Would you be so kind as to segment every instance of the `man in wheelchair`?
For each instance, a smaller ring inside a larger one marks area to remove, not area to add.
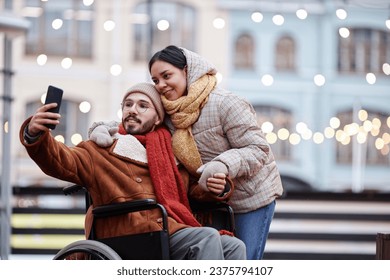
[[[173,157],[170,132],[163,126],[164,110],[159,95],[152,84],[141,83],[129,88],[122,101],[122,122],[118,129],[111,132],[115,139],[112,144],[102,148],[91,141],[82,141],[75,147],[68,147],[54,139],[46,125],[59,123],[60,114],[48,112],[49,109],[56,107],[55,103],[44,105],[22,124],[20,131],[20,141],[25,147],[29,155],[47,175],[86,187],[92,199],[94,207],[121,202],[147,198],[154,199],[165,207],[168,214],[169,250],[171,259],[246,259],[246,249],[243,242],[226,231],[219,231],[210,227],[202,227],[191,211],[188,196],[195,200],[210,201],[227,201],[233,190],[233,184],[225,174],[217,173],[207,179],[207,189],[203,189]],[[162,215],[158,209],[123,214],[108,218],[94,220],[95,237],[100,239],[159,230],[162,228]],[[92,223],[92,215],[86,214],[86,235],[90,231]]]

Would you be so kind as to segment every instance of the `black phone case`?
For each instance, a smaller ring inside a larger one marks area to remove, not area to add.
[[[48,112],[60,113],[59,112],[60,108],[63,94],[63,90],[59,88],[49,85],[47,92],[45,103],[45,104],[56,103],[57,103],[57,107],[48,110]],[[53,130],[56,126],[52,124],[47,124],[46,126],[51,129]]]

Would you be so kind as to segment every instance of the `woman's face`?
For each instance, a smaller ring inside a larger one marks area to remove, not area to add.
[[[155,87],[160,94],[165,96],[168,100],[173,101],[184,95],[187,95],[187,73],[186,69],[180,69],[167,62],[157,60],[159,61],[154,62],[151,68],[151,78],[155,85]]]

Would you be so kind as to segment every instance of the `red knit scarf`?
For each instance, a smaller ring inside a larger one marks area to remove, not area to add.
[[[161,127],[145,135],[132,135],[136,138],[146,147],[147,157],[150,174],[156,194],[157,202],[161,204],[166,208],[168,215],[178,222],[194,227],[202,226],[200,224],[193,215],[190,208],[186,190],[174,158],[172,149],[170,132],[165,127]],[[128,134],[123,127],[121,123],[119,126],[119,133],[124,135]]]

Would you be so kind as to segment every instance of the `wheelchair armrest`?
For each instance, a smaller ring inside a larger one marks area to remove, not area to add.
[[[193,212],[206,211],[221,209],[223,209],[227,211],[232,219],[234,219],[234,212],[231,206],[228,204],[224,202],[191,202],[191,208]]]
[[[206,202],[190,201],[190,204],[191,208],[194,212],[208,210],[224,209],[233,214],[233,211],[230,205],[224,202]]]
[[[104,218],[117,215],[126,214],[128,213],[159,208],[162,213],[163,219],[163,229],[166,230],[168,229],[167,212],[163,205],[159,204],[153,199],[143,199],[139,200],[134,200],[105,205],[95,207],[92,211],[95,218]]]
[[[228,204],[224,202],[201,202],[192,200],[190,203],[191,208],[194,213],[205,212],[211,212],[215,210],[223,210],[227,212],[230,228],[229,230],[234,233],[235,233],[235,229],[234,212],[231,206]]]

